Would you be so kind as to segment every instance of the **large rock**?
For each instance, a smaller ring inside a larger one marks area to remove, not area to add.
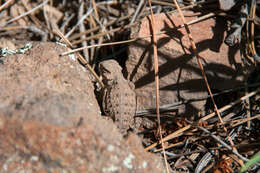
[[[184,28],[178,28],[182,23],[181,19],[177,12],[171,15],[161,14],[155,15],[155,33],[167,32],[163,34],[157,35],[158,43],[159,72],[160,82],[160,104],[163,105],[185,100],[196,99],[204,97],[208,95],[196,58],[192,56],[189,39]],[[228,48],[223,42],[225,35],[226,26],[223,20],[216,20],[212,18],[197,23],[189,26],[191,33],[196,44],[198,53],[204,66],[211,88],[221,90],[234,87],[241,84],[241,68],[240,53],[237,47]],[[131,44],[129,48],[129,58],[126,63],[126,67],[128,78],[135,83],[138,103],[138,110],[155,107],[155,90],[153,64],[153,49],[150,43],[150,38],[144,36],[151,35],[151,22],[149,17],[142,21],[141,25],[133,29],[131,36],[133,38],[140,37],[141,39]],[[200,110],[204,108],[205,101],[201,101],[187,104],[185,109],[179,110],[179,113],[183,113],[187,115],[197,114]],[[191,12],[183,12],[188,22],[197,18],[195,17],[188,17],[195,14]]]
[[[56,43],[33,42],[31,46],[34,46],[23,54],[17,54],[1,57],[0,70],[0,115],[8,117],[16,117],[23,120],[34,120],[51,123],[57,125],[75,125],[81,122],[86,122],[90,123],[94,116],[100,116],[100,110],[93,91],[94,91],[93,85],[89,77],[89,73],[77,62],[75,55],[66,56],[60,57],[59,54],[69,49]],[[2,46],[8,45],[10,49],[15,49],[16,44],[1,42]]]
[[[1,57],[0,72],[0,151],[0,172],[6,173],[13,172],[33,172],[37,173],[68,172],[72,173],[99,172],[105,173],[114,172],[163,172],[164,168],[160,158],[145,152],[142,147],[141,143],[135,135],[131,135],[127,140],[124,140],[113,123],[105,120],[101,118],[100,111],[93,91],[93,87],[88,72],[83,69],[78,63],[75,56],[71,55],[69,56],[59,57],[60,53],[68,50],[67,48],[54,43],[42,43],[34,42],[33,47],[24,53]],[[17,49],[18,45],[8,42],[1,42],[3,47],[9,47],[9,49]],[[19,46],[23,47],[24,43]]]
[[[137,137],[131,135],[127,142],[125,142],[115,127],[104,120],[99,120],[94,123],[85,126],[73,127],[61,127],[50,125],[43,123],[30,121],[22,122],[14,118],[8,118],[0,117],[0,173],[18,173],[22,172],[33,173],[53,173],[57,172],[78,173],[92,173],[131,172],[150,173],[165,172],[161,159],[150,153],[145,153]]]

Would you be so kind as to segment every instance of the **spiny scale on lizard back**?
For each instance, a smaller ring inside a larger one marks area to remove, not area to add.
[[[116,84],[106,90],[105,97],[103,100],[103,107],[106,114],[112,117],[121,130],[125,133],[129,128],[133,128],[134,124],[134,118],[136,107],[136,103],[135,94],[133,91],[129,90],[126,88],[122,88],[122,86]]]

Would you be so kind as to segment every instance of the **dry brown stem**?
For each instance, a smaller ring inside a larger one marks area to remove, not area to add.
[[[158,128],[160,137],[161,142],[162,141],[161,146],[162,144],[164,159],[167,172],[168,173],[169,173],[168,163],[167,162],[167,158],[165,152],[164,142],[162,140],[163,139],[162,135],[162,131],[160,121],[160,113],[159,109],[160,105],[159,88],[159,73],[158,62],[157,45],[157,40],[156,35],[154,29],[154,18],[150,0],[148,0],[149,5],[151,14],[151,18],[152,32],[153,49],[154,57],[154,68],[155,76],[156,94],[156,111],[158,124]]]

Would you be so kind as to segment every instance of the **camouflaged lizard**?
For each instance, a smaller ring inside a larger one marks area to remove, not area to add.
[[[102,102],[103,109],[106,115],[111,117],[114,121],[120,130],[120,132],[125,136],[130,129],[136,130],[140,124],[140,119],[134,118],[136,111],[136,95],[134,89],[134,84],[125,79],[122,73],[122,69],[120,65],[114,60],[107,60],[99,63],[99,71],[102,77],[105,87],[103,91],[103,104]]]

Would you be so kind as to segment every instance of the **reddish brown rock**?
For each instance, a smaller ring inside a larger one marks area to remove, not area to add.
[[[0,172],[5,173],[16,172],[47,173],[61,172],[80,173],[89,172],[87,173],[131,172],[150,173],[165,172],[160,158],[148,153],[145,153],[140,143],[135,136],[131,136],[126,143],[119,134],[116,128],[104,120],[99,120],[94,123],[78,127],[59,127],[38,122],[29,121],[21,122],[14,118],[8,118],[0,117]]]
[[[126,142],[119,133],[117,128],[112,123],[101,118],[99,108],[93,91],[93,87],[87,71],[82,68],[76,60],[76,57],[70,56],[59,57],[59,54],[67,50],[67,48],[55,43],[33,43],[33,47],[23,54],[17,54],[4,57],[1,57],[0,72],[0,151],[0,172],[6,173],[13,172],[51,173],[58,172],[82,173],[86,172],[93,173],[100,172],[104,173],[113,172],[163,172],[164,168],[160,158],[145,152],[136,136],[131,135]],[[11,45],[12,49],[24,46],[23,42],[19,47],[16,44],[4,43],[1,45]]]
[[[178,28],[182,23],[181,19],[177,12],[171,15],[161,14],[155,15],[155,33],[166,32],[157,36],[158,44],[159,69],[160,85],[160,104],[163,105],[185,100],[196,99],[207,96],[207,91],[196,58],[191,55],[191,48],[189,39],[184,28]],[[211,18],[189,26],[192,35],[197,47],[198,53],[204,66],[211,88],[216,89],[225,89],[234,87],[241,83],[241,65],[238,47],[229,48],[223,43],[226,28],[225,23],[221,20]],[[126,63],[128,78],[135,83],[138,105],[138,110],[155,107],[155,90],[153,64],[153,58],[152,53],[153,49],[150,43],[150,38],[145,36],[150,35],[151,25],[150,18],[145,18],[140,25],[132,30],[131,38],[141,37],[142,39],[131,44],[129,50],[129,58]],[[204,107],[205,101],[187,104],[184,114],[192,114],[197,112]],[[188,17],[195,15],[191,12],[184,12],[187,22],[194,20],[197,17]]]
[[[60,57],[59,54],[69,49],[55,43],[33,42],[33,47],[23,54],[17,54],[1,57],[0,70],[0,116],[15,117],[24,120],[36,120],[57,125],[75,125],[81,122],[86,122],[91,123],[92,119],[100,114],[100,110],[94,94],[94,90],[93,85],[89,77],[89,72],[84,69],[77,61],[75,55],[65,56]],[[11,45],[6,43],[1,42],[2,45]],[[24,43],[16,48],[23,47]],[[14,42],[11,49],[14,49]]]

